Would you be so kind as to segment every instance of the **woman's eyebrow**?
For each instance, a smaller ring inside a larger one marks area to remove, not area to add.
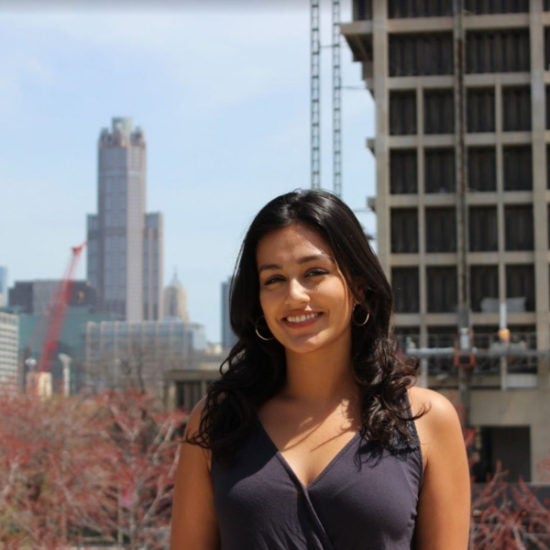
[[[297,264],[303,264],[307,263],[321,259],[327,259],[333,263],[334,263],[334,259],[330,256],[321,252],[320,254],[315,254],[302,257],[297,260]],[[267,264],[263,264],[257,268],[259,273],[266,270],[271,270],[282,269],[281,265],[274,263]]]

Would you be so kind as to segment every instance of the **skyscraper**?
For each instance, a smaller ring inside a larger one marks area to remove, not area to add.
[[[98,146],[98,175],[97,214],[88,215],[87,277],[96,290],[99,310],[112,314],[114,318],[129,321],[154,320],[161,318],[162,266],[162,217],[160,213],[146,214],[146,144],[143,132],[138,128],[133,128],[131,118],[113,118],[111,129],[105,128],[101,131]]]

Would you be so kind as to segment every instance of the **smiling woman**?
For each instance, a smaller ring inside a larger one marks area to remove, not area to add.
[[[469,516],[469,475],[460,425],[452,405],[440,394],[414,386],[416,366],[405,362],[398,354],[391,336],[392,291],[354,213],[338,198],[324,191],[296,191],[273,199],[255,216],[242,245],[231,294],[231,323],[239,339],[222,367],[222,377],[210,387],[206,399],[193,411],[181,449],[172,518],[172,549],[316,549],[329,550],[431,548],[462,549],[467,547]]]
[[[318,233],[301,224],[293,224],[266,235],[260,242],[257,251],[257,258],[260,287],[260,303],[266,323],[275,338],[286,350],[287,362],[290,355],[316,351],[325,354],[339,346],[343,346],[348,353],[350,349],[351,321],[353,297],[342,274],[332,256],[331,250]]]

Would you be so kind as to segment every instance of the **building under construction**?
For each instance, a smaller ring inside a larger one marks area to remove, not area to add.
[[[376,158],[376,196],[369,201],[377,216],[377,246],[380,259],[395,291],[395,329],[405,349],[421,358],[424,383],[453,395],[463,403],[466,423],[477,428],[476,446],[488,474],[500,459],[513,476],[536,482],[544,481],[537,467],[550,453],[550,391],[548,362],[550,317],[549,289],[550,241],[550,0],[415,0],[353,0],[353,21],[341,27],[355,60],[361,63],[363,79],[375,102],[376,135],[366,142]]]

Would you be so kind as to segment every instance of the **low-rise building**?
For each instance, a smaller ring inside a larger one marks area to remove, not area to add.
[[[166,319],[162,321],[149,321],[133,322],[119,321],[89,322],[86,327],[86,386],[95,391],[103,389],[123,389],[129,387],[135,387],[154,393],[160,397],[165,397],[165,372],[176,370],[192,370],[198,368],[206,348],[206,340],[203,326],[178,319]]]

